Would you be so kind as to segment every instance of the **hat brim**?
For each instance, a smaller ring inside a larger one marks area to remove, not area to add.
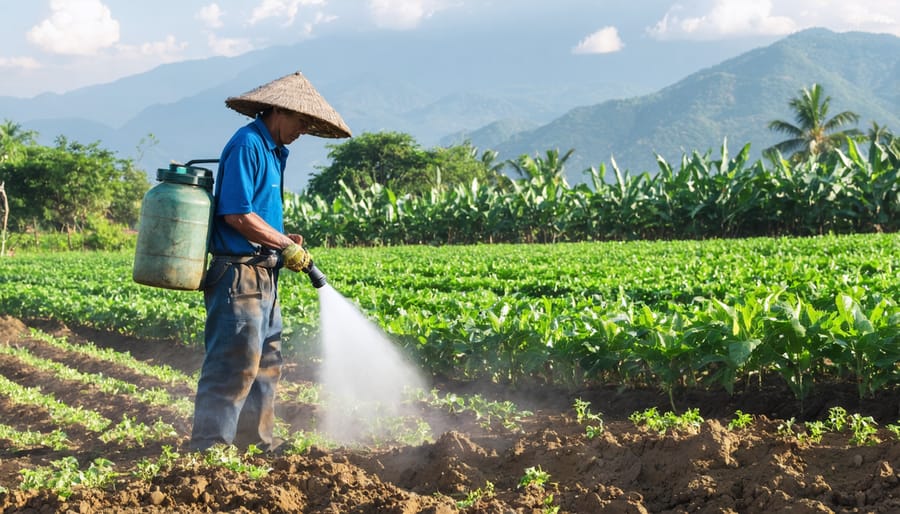
[[[318,92],[300,72],[295,72],[236,97],[228,97],[225,102],[228,107],[249,117],[254,117],[259,113],[273,107],[277,107],[289,110],[301,116],[307,124],[306,133],[324,138],[344,138],[351,137],[350,129],[337,112]]]

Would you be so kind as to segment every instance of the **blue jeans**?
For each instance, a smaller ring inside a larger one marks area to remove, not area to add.
[[[217,443],[232,444],[244,448],[253,443],[263,450],[273,447],[274,401],[282,366],[281,343],[282,321],[277,291],[278,264],[272,258],[262,264],[241,263],[216,256],[210,264],[204,291],[207,316],[205,331],[205,356],[196,394],[192,436],[190,445],[192,450],[204,450]]]

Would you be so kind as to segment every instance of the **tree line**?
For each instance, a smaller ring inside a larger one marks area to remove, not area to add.
[[[36,144],[36,132],[22,129],[20,124],[7,120],[0,125],[0,181],[4,186],[8,204],[6,215],[8,227],[20,235],[27,234],[30,238],[38,239],[41,233],[64,233],[69,248],[79,247],[105,249],[121,247],[129,243],[125,230],[136,225],[140,211],[140,203],[149,186],[146,174],[135,166],[132,160],[119,158],[111,151],[102,148],[99,142],[84,144],[59,136],[52,147]]]
[[[330,163],[317,169],[300,195],[287,194],[286,221],[295,230],[322,244],[385,244],[499,241],[553,241],[616,238],[686,238],[897,230],[897,173],[900,138],[875,123],[867,134],[847,126],[860,118],[849,110],[830,116],[830,98],[815,83],[789,102],[795,121],[773,120],[768,128],[788,135],[786,140],[764,151],[765,162],[747,163],[748,144],[732,159],[723,144],[721,160],[697,152],[683,156],[679,167],[658,158],[659,170],[632,175],[619,169],[612,159],[610,174],[604,165],[584,171],[585,183],[570,187],[564,165],[575,150],[553,151],[501,161],[493,150],[481,151],[468,142],[448,147],[422,148],[411,135],[398,132],[365,133],[341,143],[328,146]],[[53,146],[36,145],[36,134],[9,120],[0,125],[0,186],[10,201],[2,214],[17,234],[65,233],[67,247],[118,248],[130,240],[123,234],[137,225],[141,199],[150,186],[145,173],[96,143],[85,145],[59,137]]]

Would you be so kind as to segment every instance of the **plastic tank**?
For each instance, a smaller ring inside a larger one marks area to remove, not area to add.
[[[159,169],[157,175],[159,183],[146,193],[142,202],[133,270],[133,280],[141,284],[175,290],[196,290],[202,287],[207,265],[207,250],[213,206],[212,187],[214,180],[212,170],[186,165],[173,164],[167,169]]]

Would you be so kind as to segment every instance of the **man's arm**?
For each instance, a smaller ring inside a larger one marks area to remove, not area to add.
[[[280,233],[254,212],[243,214],[229,214],[223,216],[224,221],[236,230],[249,241],[253,242],[272,249],[281,250],[293,243],[302,244],[303,240],[301,235],[293,234],[287,235]]]

